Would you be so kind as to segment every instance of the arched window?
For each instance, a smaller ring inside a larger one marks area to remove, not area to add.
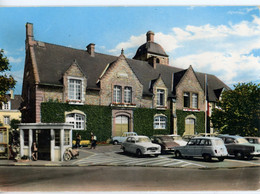
[[[154,129],[166,129],[166,119],[167,121],[166,116],[162,115],[158,115],[154,117]]]
[[[80,130],[84,130],[85,128],[85,115],[84,115],[77,113],[69,113],[71,114],[67,114],[66,117],[66,122],[69,123],[73,124],[73,126],[74,124],[73,129]]]

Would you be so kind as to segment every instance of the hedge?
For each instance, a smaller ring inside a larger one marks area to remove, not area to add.
[[[185,131],[185,118],[189,115],[193,114],[196,118],[195,127],[195,134],[198,133],[204,133],[205,131],[205,113],[203,112],[191,112],[179,110],[176,110],[177,118],[177,122],[178,134],[182,136]]]
[[[77,132],[81,135],[82,139],[90,139],[90,133],[92,132],[97,136],[97,140],[100,141],[105,141],[109,138],[111,137],[112,127],[111,119],[112,113],[111,108],[106,106],[83,105],[70,105],[66,103],[48,102],[43,102],[45,103],[41,103],[41,121],[44,123],[64,123],[65,121],[65,111],[79,110],[80,111],[84,112],[86,115],[86,130],[81,130],[73,131],[73,137],[75,140]]]

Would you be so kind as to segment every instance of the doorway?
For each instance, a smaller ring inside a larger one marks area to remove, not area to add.
[[[186,120],[185,118],[185,135],[194,135],[195,131],[195,119],[191,118],[187,118]]]
[[[121,115],[119,117],[118,115],[115,119],[115,136],[121,136],[124,132],[128,132],[129,130],[129,118],[127,116]]]
[[[50,130],[37,130],[36,135],[36,136],[38,140],[38,159],[41,160],[50,160]]]

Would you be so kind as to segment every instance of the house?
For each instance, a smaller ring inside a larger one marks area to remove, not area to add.
[[[148,135],[159,134],[177,134],[181,135],[205,132],[205,113],[207,107],[214,108],[217,101],[221,97],[221,92],[229,87],[214,75],[197,72],[191,66],[187,69],[178,68],[169,65],[169,57],[161,46],[155,42],[155,34],[148,30],[146,42],[138,48],[133,59],[125,57],[123,48],[119,57],[95,52],[95,44],[91,43],[83,50],[76,49],[35,40],[33,32],[33,24],[26,23],[26,56],[24,72],[22,95],[24,101],[22,105],[22,123],[38,123],[59,122],[71,123],[75,131],[88,138],[88,134],[92,131],[97,135],[99,141],[104,141],[112,136],[119,135],[126,131],[134,131],[140,134]]]
[[[21,95],[14,95],[12,90],[11,89],[10,94],[6,94],[7,101],[5,104],[4,102],[0,104],[0,125],[9,129],[10,127],[10,123],[12,119],[21,120],[21,113],[19,109],[20,105],[22,101]]]

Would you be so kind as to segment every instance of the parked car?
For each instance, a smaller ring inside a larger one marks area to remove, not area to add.
[[[254,144],[260,144],[260,137],[244,137],[249,143]]]
[[[115,146],[116,145],[125,141],[127,137],[132,136],[137,136],[137,133],[133,132],[125,132],[121,135],[123,136],[116,136],[112,137],[112,142]]]
[[[215,133],[200,133],[196,136],[209,137],[216,137],[219,135]]]
[[[176,158],[189,157],[203,157],[205,161],[211,161],[212,157],[216,157],[219,161],[223,161],[228,155],[227,149],[226,148],[222,139],[215,137],[196,137],[191,139],[190,139],[187,144],[188,145],[183,146],[175,147],[175,156]]]
[[[173,138],[172,139],[175,141],[173,142],[177,142],[175,143],[179,144],[179,146],[183,146],[187,144],[187,141],[183,140],[183,138],[179,135],[171,134],[173,135],[167,135]]]
[[[123,142],[121,146],[121,149],[125,152],[136,154],[139,158],[140,157],[144,155],[151,155],[158,156],[161,152],[161,146],[157,144],[152,143],[148,136],[131,136],[129,137],[127,137],[126,141]]]
[[[192,138],[196,137],[196,135],[184,135],[183,134],[182,139],[187,142]]]
[[[177,143],[176,143],[172,137],[167,135],[158,135],[156,136],[152,136],[151,139],[152,143],[153,143],[157,144],[161,146],[161,152],[164,153],[168,152],[172,152],[174,151],[174,147],[179,146],[181,146]]]
[[[251,144],[244,138],[240,136],[234,135],[219,135],[218,137],[222,138],[227,148],[228,152],[229,155],[234,156],[238,159],[244,159],[245,157],[250,160],[251,158],[252,160],[254,156],[260,155],[260,145],[258,144]]]

